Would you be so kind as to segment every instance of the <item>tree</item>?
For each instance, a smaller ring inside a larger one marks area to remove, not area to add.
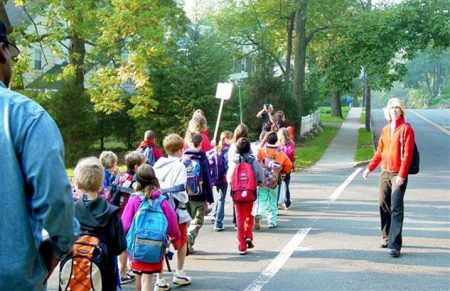
[[[449,79],[450,79],[450,50],[433,49],[435,50],[429,50],[418,53],[415,58],[407,62],[406,65],[408,72],[403,80],[406,87],[416,89],[423,92],[427,95],[426,102],[430,106],[434,99],[438,97],[442,92],[446,85],[450,85]]]

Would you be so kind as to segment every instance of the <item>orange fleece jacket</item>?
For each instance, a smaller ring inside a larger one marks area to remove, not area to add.
[[[397,172],[399,177],[407,178],[412,161],[413,151],[414,151],[415,137],[414,131],[409,123],[405,123],[404,117],[400,117],[396,122],[394,133],[391,138],[391,125],[389,124],[385,126],[382,130],[377,150],[368,166],[368,170],[372,171],[381,163],[381,169],[384,171],[393,172]],[[402,133],[402,127],[404,140],[403,143],[403,161],[401,158],[401,152],[400,137]]]
[[[265,152],[265,148],[267,148],[267,152],[268,156],[273,158],[275,156],[275,152],[278,151],[276,155],[275,160],[277,162],[281,165],[282,169],[282,173],[290,173],[291,170],[293,166],[292,162],[286,154],[280,150],[278,150],[276,145],[269,145],[267,144],[266,146],[258,150],[258,161],[262,162],[263,160],[266,156]]]

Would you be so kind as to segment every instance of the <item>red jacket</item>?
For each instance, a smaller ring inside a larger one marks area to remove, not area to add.
[[[394,132],[391,139],[391,125],[389,124],[385,126],[382,130],[377,150],[368,166],[369,171],[373,171],[381,161],[381,167],[383,171],[393,172],[397,172],[399,177],[407,178],[410,167],[411,166],[415,140],[415,134],[410,124],[406,123],[403,117],[402,117],[397,120]],[[403,161],[401,158],[401,148],[400,139],[402,133],[404,139],[403,144]]]

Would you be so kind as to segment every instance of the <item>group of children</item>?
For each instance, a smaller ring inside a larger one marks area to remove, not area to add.
[[[249,248],[253,248],[253,229],[260,230],[262,218],[266,216],[269,228],[277,226],[279,179],[288,180],[293,164],[293,144],[284,128],[276,132],[268,132],[259,143],[251,143],[248,137],[248,128],[242,123],[233,132],[223,131],[215,148],[211,145],[206,128],[206,119],[196,111],[184,138],[176,134],[169,134],[162,140],[166,156],[157,148],[153,131],[146,132],[144,141],[136,151],[130,152],[125,156],[126,171],[122,174],[118,171],[116,154],[109,151],[102,152],[99,159],[91,157],[80,160],[75,169],[73,178],[75,206],[75,215],[81,225],[80,240],[85,236],[95,236],[106,245],[108,257],[106,270],[100,280],[104,290],[113,290],[135,279],[136,290],[151,290],[153,274],[157,274],[154,290],[169,290],[170,286],[163,275],[163,262],[167,259],[168,239],[176,251],[177,263],[172,282],[179,285],[191,284],[191,279],[184,271],[185,256],[193,253],[197,236],[204,223],[208,205],[214,203],[213,188],[217,190],[218,198],[212,213],[215,231],[224,230],[224,209],[227,192],[233,197],[233,221],[237,227],[238,251],[243,256]],[[60,285],[85,284],[62,277],[65,268],[61,265]],[[285,207],[290,207],[290,197],[286,195]],[[71,257],[76,258],[75,245]],[[169,239],[160,238],[160,233]],[[130,262],[132,272],[128,271]]]

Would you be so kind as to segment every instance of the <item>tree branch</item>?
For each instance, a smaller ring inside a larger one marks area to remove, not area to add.
[[[320,27],[319,27],[315,29],[308,33],[308,34],[305,40],[306,44],[307,45],[311,40],[314,36],[315,34],[319,32],[327,29],[331,27],[328,25]]]
[[[46,38],[48,35],[49,34],[40,35],[36,24],[24,5],[22,8],[25,13],[33,25],[34,27],[35,32],[38,37],[38,43],[45,61],[45,63],[42,67],[42,68],[48,65],[48,61],[46,56],[44,52],[44,49],[42,44],[42,40]]]

